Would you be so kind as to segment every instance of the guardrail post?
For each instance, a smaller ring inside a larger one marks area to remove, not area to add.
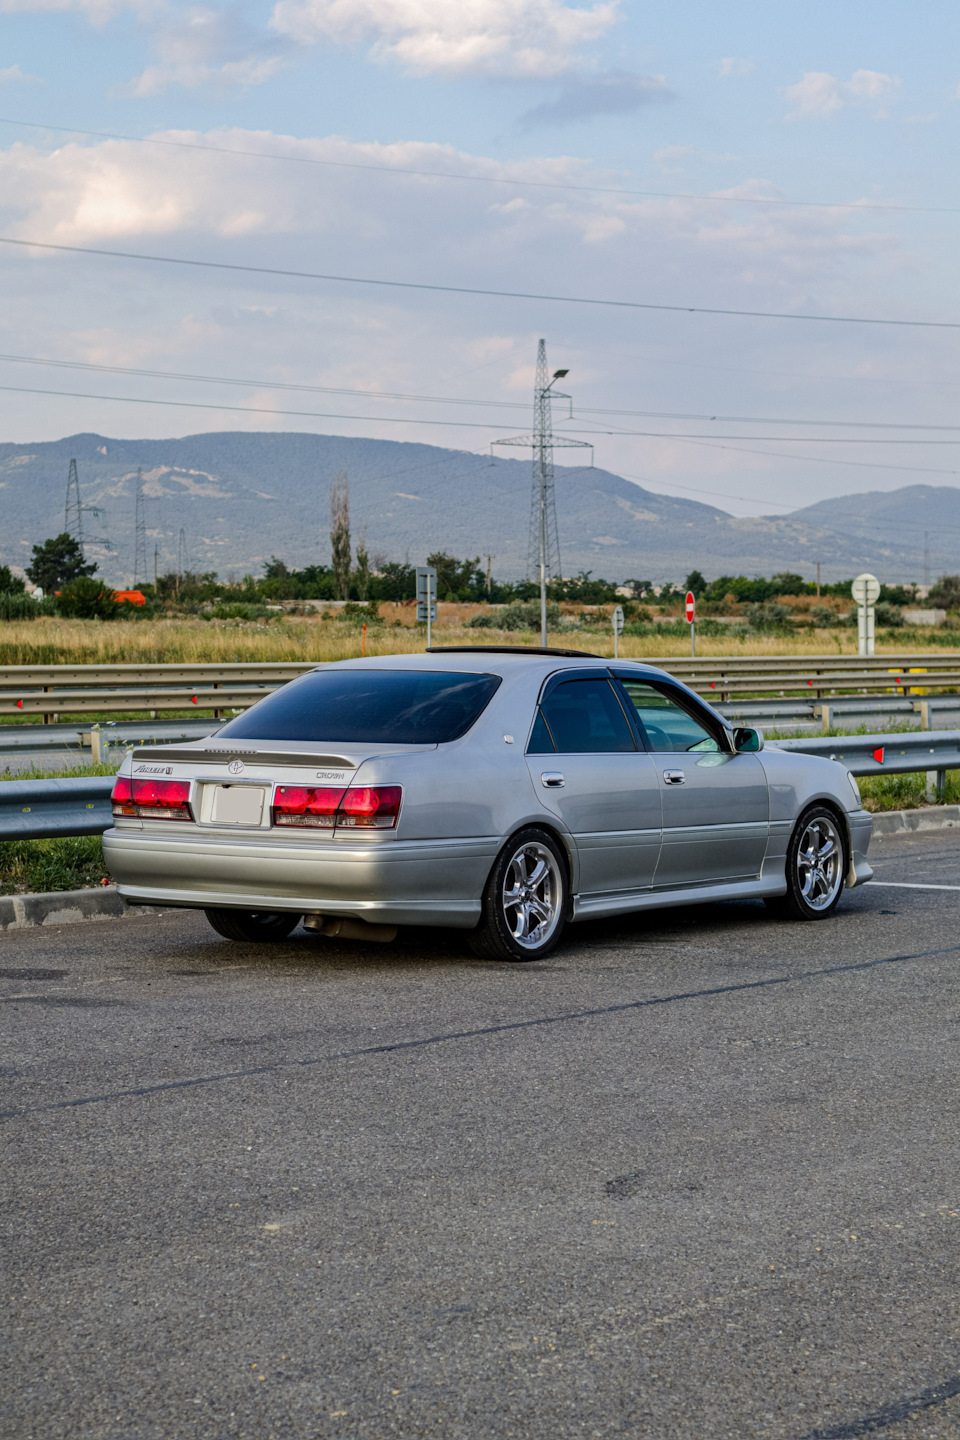
[[[223,717],[223,711],[219,709],[215,709],[213,713],[214,719],[221,720]],[[213,682],[212,686],[213,690],[222,688],[219,682]],[[366,632],[366,627],[364,627],[364,636]]]
[[[926,775],[926,787],[925,798],[932,803],[943,798],[946,780],[946,770],[927,770]]]
[[[85,746],[89,745],[91,753],[91,762],[94,764],[100,764],[102,760],[101,732],[97,726],[90,731],[81,733],[81,743]]]
[[[930,718],[930,702],[927,700],[913,701],[913,708],[920,716],[920,723],[921,729],[926,730],[931,729]]]
[[[832,705],[826,703],[822,703],[813,707],[815,713],[819,713],[822,731],[825,735],[832,728],[833,718],[833,709]]]

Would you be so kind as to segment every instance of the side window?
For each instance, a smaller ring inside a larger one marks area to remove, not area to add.
[[[613,687],[607,679],[575,679],[560,683],[551,691],[541,706],[540,714],[558,752],[569,753],[635,752],[636,746],[630,726]],[[540,717],[530,744],[542,733]]]
[[[680,752],[693,751],[716,752],[721,750],[717,740],[704,724],[691,715],[666,693],[646,683],[622,678],[620,682],[636,710],[637,716],[650,749],[655,752]]]

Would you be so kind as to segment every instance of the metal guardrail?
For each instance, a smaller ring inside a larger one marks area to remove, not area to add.
[[[112,823],[110,796],[114,781],[112,776],[102,777],[55,779],[0,782],[0,837],[4,840],[33,839],[102,834]]]
[[[110,800],[113,777],[98,777],[0,782],[0,840],[45,838],[103,833],[112,823]],[[855,776],[927,772],[929,791],[943,792],[946,770],[960,769],[960,730],[792,739],[770,742],[771,747],[828,758],[844,765]]]
[[[183,711],[209,712],[220,719],[226,710],[244,709],[265,694],[312,668],[314,661],[253,664],[54,666],[0,667],[0,716],[42,715],[45,723],[57,723],[63,713],[98,715],[105,713]],[[736,697],[804,698],[817,703],[846,694],[929,694],[931,689],[960,691],[960,660],[956,655],[858,657],[670,657],[656,662],[713,702],[730,703]],[[823,720],[824,729],[832,723],[828,715]]]

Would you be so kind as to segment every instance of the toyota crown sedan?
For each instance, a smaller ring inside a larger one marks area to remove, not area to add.
[[[508,961],[534,961],[553,949],[568,923],[647,909],[757,897],[785,918],[820,921],[833,913],[844,890],[872,877],[867,854],[873,823],[846,768],[828,759],[765,747],[760,731],[735,727],[669,674],[646,664],[610,661],[574,651],[508,647],[449,647],[428,652],[325,664],[276,690],[201,742],[134,749],[123,762],[113,793],[114,826],[102,836],[106,864],[130,904],[200,908],[218,934],[237,942],[285,938],[298,924],[330,936],[389,941],[401,925],[463,928],[478,955]]]

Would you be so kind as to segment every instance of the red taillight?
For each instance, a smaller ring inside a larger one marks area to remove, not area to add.
[[[125,777],[118,777],[112,793],[113,815],[182,820],[191,821],[193,817],[190,805],[190,782],[183,780],[131,780]]]
[[[275,792],[273,808],[273,823],[277,825],[331,829],[338,828],[394,828],[397,822],[402,796],[402,787],[396,786],[353,787],[345,790],[341,788],[278,786]]]
[[[337,826],[360,828],[393,828],[397,822],[403,790],[398,786],[375,786],[371,787],[354,787],[347,790],[343,798],[337,818]]]
[[[273,809],[273,820],[275,825],[290,825],[332,829],[335,823],[338,806],[345,792],[343,788],[278,786],[275,793]]]

